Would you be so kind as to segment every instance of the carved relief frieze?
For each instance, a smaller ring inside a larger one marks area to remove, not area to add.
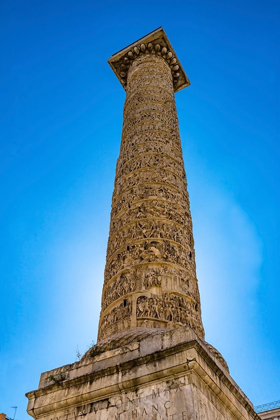
[[[132,68],[130,74],[130,80],[133,85],[129,91],[127,96],[134,95],[135,92],[139,91],[139,89],[143,90],[147,87],[157,87],[158,78],[159,74],[158,70],[158,66],[154,67],[150,61],[145,61],[141,70],[141,73],[137,68],[135,72],[132,71],[136,69]],[[170,85],[171,79],[167,72],[164,76],[164,82],[161,84],[159,92],[169,95],[170,93]],[[137,83],[133,82],[137,77]],[[162,64],[160,61],[160,65]],[[135,74],[136,72],[137,70],[137,74]]]
[[[153,295],[152,297],[142,296],[138,297],[136,313],[137,318],[153,318],[166,321],[175,324],[187,325],[194,329],[199,335],[203,332],[200,328],[201,321],[198,304],[194,303],[183,297],[174,295],[167,293],[165,293],[160,296]]]
[[[139,169],[148,168],[155,167],[153,168],[163,169],[167,167],[169,171],[177,175],[178,177],[185,178],[186,176],[184,169],[181,163],[178,163],[178,161],[164,154],[164,158],[163,158],[157,154],[139,154],[125,163],[117,172],[117,176],[120,178],[126,176],[126,175]]]
[[[172,159],[176,160],[181,167],[183,167],[183,162],[182,157],[180,152],[169,144],[165,144],[161,142],[151,141],[146,142],[138,143],[134,147],[130,147],[123,150],[122,156],[118,160],[116,172],[118,175],[122,173],[122,168],[129,163],[130,160],[135,159],[135,157],[141,156],[142,154],[147,155],[155,154],[165,159],[165,155]]]
[[[139,82],[144,79],[149,78],[152,86],[154,80],[158,82],[158,78],[162,78],[161,87],[166,87],[170,92],[170,85],[172,82],[172,76],[169,68],[165,61],[158,56],[152,56],[146,53],[145,56],[139,57],[133,62],[129,70],[128,75],[128,81],[130,85],[128,96],[135,89],[139,86]]]
[[[123,302],[123,303],[112,309],[109,313],[105,315],[101,321],[99,331],[99,338],[102,339],[109,335],[112,335],[122,330],[126,330],[130,328],[131,321],[131,317],[132,305],[130,300],[126,299]]]
[[[135,292],[154,290],[158,289],[159,293],[169,291],[182,294],[188,296],[196,302],[200,302],[197,284],[197,280],[192,277],[193,273],[187,270],[185,270],[165,264],[159,264],[153,265],[149,263],[148,264],[135,267],[120,273],[113,277],[113,281],[108,280],[103,290],[102,303],[102,309],[104,310],[116,300]]]
[[[111,236],[108,243],[107,254],[108,258],[118,250],[118,249],[124,247],[129,241],[131,245],[133,242],[144,238],[165,239],[171,240],[178,243],[186,248],[193,248],[193,238],[192,233],[174,223],[168,223],[163,220],[159,220],[149,219],[151,220],[135,222],[129,225],[126,225],[113,236]]]
[[[134,62],[132,62],[128,72],[128,81],[129,87],[128,94],[132,94],[136,90],[142,89],[145,85],[146,81],[149,86],[158,86],[158,79],[161,78],[161,82],[160,87],[162,89],[166,88],[167,91],[170,92],[170,84],[172,87],[172,73],[169,68],[167,63],[158,54],[157,56],[153,55],[146,54],[136,58]],[[149,79],[151,83],[148,83]]]
[[[116,231],[120,230],[123,226],[134,221],[138,221],[146,219],[162,218],[163,222],[165,220],[174,222],[180,225],[189,231],[192,231],[192,224],[190,215],[189,211],[187,211],[180,207],[180,205],[174,206],[174,204],[164,200],[151,200],[153,199],[138,203],[134,206],[129,207],[125,209],[125,213],[122,214],[122,217],[112,217],[110,229],[112,234]]]
[[[165,267],[165,273],[161,275],[161,287],[163,291],[171,291],[186,295],[192,298],[195,302],[200,303],[200,299],[198,289],[197,281],[193,274],[194,274],[193,270],[183,270],[177,267],[172,267],[167,266],[169,267]],[[149,284],[149,276],[147,276],[147,284]]]
[[[140,184],[140,185],[133,188],[129,190],[124,192],[121,196],[115,197],[113,199],[112,209],[111,214],[111,218],[113,218],[121,211],[125,209],[130,208],[134,206],[134,202],[138,202],[142,200],[153,199],[157,198],[167,200],[182,206],[183,209],[189,212],[189,202],[188,195],[187,191],[182,191],[178,190],[173,187],[161,184],[155,185],[150,185],[148,184],[144,185]]]
[[[125,152],[131,148],[133,149],[139,144],[148,143],[152,142],[159,147],[163,147],[165,145],[172,148],[172,149],[177,151],[181,156],[182,152],[180,138],[175,132],[172,136],[169,132],[163,131],[158,132],[158,131],[151,129],[140,133],[136,131],[126,136],[122,136],[121,149],[121,153],[120,158],[122,158],[122,153]]]
[[[151,183],[159,183],[176,188],[185,192],[187,185],[186,180],[179,177],[175,175],[175,174],[163,169],[150,168],[128,175],[127,177],[120,179],[116,179],[115,184],[115,189],[113,195],[113,200],[117,199],[117,197],[126,191],[140,184]]]
[[[169,91],[165,89],[161,89],[161,87],[156,85],[154,86],[148,85],[145,89],[137,91],[133,93],[129,92],[126,96],[125,104],[124,105],[124,111],[126,116],[130,109],[134,110],[137,105],[143,106],[146,104],[152,104],[156,103],[160,105],[165,105],[176,113],[176,107],[173,94]]]
[[[133,129],[132,129],[127,126],[125,130],[123,130],[122,135],[122,139],[126,138],[128,136],[130,137],[136,135],[145,135],[146,132],[156,131],[159,133],[163,132],[164,133],[169,134],[167,135],[176,137],[178,143],[180,137],[179,132],[179,127],[174,124],[169,125],[165,122],[160,120],[155,122],[153,121],[147,120],[151,122],[149,123],[151,124],[142,124],[142,122],[138,123],[139,124],[134,124]]]
[[[128,245],[123,251],[113,255],[113,257],[107,260],[105,271],[105,281],[116,274],[121,270],[132,267],[135,264],[154,262],[169,262],[183,267],[191,271],[195,271],[194,255],[191,250],[186,249],[177,244],[171,243],[167,241],[151,240],[152,241],[143,240],[143,242],[132,245]]]
[[[112,283],[107,287],[104,290],[102,298],[102,309],[106,309],[111,303],[120,298],[135,291],[135,290],[139,289],[139,282],[137,278],[137,270],[132,270],[134,272],[130,271],[123,273],[121,273],[119,277]]]
[[[157,110],[158,109],[163,106],[172,111],[176,113],[176,106],[174,100],[174,98],[172,94],[167,95],[165,91],[163,96],[159,90],[153,87],[146,87],[148,88],[142,91],[138,91],[137,94],[131,94],[127,95],[125,100],[124,107],[124,112],[123,110],[124,119],[132,111],[138,106],[140,110],[146,107],[150,109],[155,106]]]
[[[129,135],[129,134],[140,131],[143,132],[152,130],[163,131],[164,131],[170,135],[175,134],[179,135],[178,134],[178,130],[176,126],[168,124],[168,121],[154,120],[147,120],[143,122],[144,121],[140,120],[136,122],[135,121],[134,125],[128,125],[124,128],[123,132],[123,136]]]
[[[155,132],[161,133],[171,136],[174,140],[178,142],[179,140],[179,130],[177,125],[177,127],[173,125],[169,126],[167,124],[163,123],[157,125],[157,124],[153,123],[149,125],[150,124],[145,124],[139,123],[141,124],[135,124],[133,130],[130,130],[126,129],[126,130],[122,132],[122,139],[136,135],[140,135],[144,136],[146,133]]]
[[[127,121],[131,120],[135,116],[140,115],[144,112],[154,112],[166,114],[171,114],[177,119],[175,104],[172,100],[164,103],[159,100],[161,98],[157,98],[156,102],[151,101],[150,98],[146,97],[146,101],[139,99],[138,95],[129,95],[125,103],[124,108],[124,120]],[[143,98],[142,94],[140,98]]]
[[[185,210],[189,213],[189,203],[188,194],[186,191],[178,190],[170,185],[158,184],[157,185],[153,184],[141,184],[131,189],[126,191],[120,196],[114,197],[113,201],[112,210],[111,216],[113,217],[123,209],[132,207],[134,202],[138,202],[142,200],[153,199],[162,199],[170,201],[179,205]]]
[[[146,122],[147,124],[152,123],[156,121],[164,122],[168,127],[173,126],[176,130],[176,125],[178,122],[176,114],[169,111],[163,108],[159,111],[155,110],[147,109],[141,111],[136,109],[133,113],[130,113],[130,117],[126,119],[126,122],[123,127],[124,134],[132,128],[135,124],[139,124],[139,122]]]

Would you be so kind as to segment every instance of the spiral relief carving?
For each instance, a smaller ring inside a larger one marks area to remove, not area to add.
[[[115,334],[140,327],[168,329],[188,324],[203,339],[204,333],[201,319],[200,300],[196,277],[195,254],[186,177],[182,153],[174,94],[179,79],[180,71],[176,58],[169,49],[157,42],[132,46],[116,63],[114,70],[119,75],[126,90],[126,95],[120,155],[117,164],[112,204],[110,230],[108,242],[98,341],[103,340]]]
[[[165,293],[160,296],[150,296],[152,297],[142,296],[138,297],[137,302],[136,316],[139,318],[150,319],[150,318],[178,325],[187,325],[194,329],[199,335],[203,332],[201,325],[201,319],[199,313],[199,308],[197,303],[191,302],[186,298]]]

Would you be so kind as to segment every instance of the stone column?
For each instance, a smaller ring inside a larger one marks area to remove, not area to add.
[[[118,162],[112,206],[111,221],[99,329],[98,343],[89,349],[80,361],[43,373],[37,390],[28,393],[28,413],[37,420],[69,419],[100,420],[162,419],[260,420],[252,404],[230,376],[226,362],[218,351],[203,340],[204,334],[201,318],[199,295],[197,284],[192,226],[174,96],[174,92],[190,84],[164,32],[161,28],[111,57],[109,62],[127,92],[125,104],[121,150]]]
[[[134,44],[112,57],[109,62],[126,90],[121,148],[116,171],[115,185],[112,202],[111,220],[107,254],[98,339],[99,342],[125,332],[138,331],[145,329],[171,329],[184,325],[190,326],[201,339],[205,338],[201,318],[200,300],[196,276],[194,244],[185,170],[182,154],[174,92],[190,84],[163,31],[154,36],[148,36],[139,44]]]

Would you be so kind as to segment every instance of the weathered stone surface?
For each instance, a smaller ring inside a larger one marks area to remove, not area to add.
[[[136,333],[128,332],[129,338],[126,342],[122,336],[123,343],[122,347],[104,351],[92,348],[81,361],[42,374],[38,390],[27,394],[29,401],[28,412],[36,418],[70,420],[80,418],[87,420],[128,420],[132,419],[157,420],[169,419],[208,420],[258,419],[250,402],[230,376],[226,368],[220,363],[218,351],[209,351],[208,346],[196,336],[192,329],[183,327],[170,331],[161,331],[145,330],[140,342]]]
[[[121,82],[125,80],[126,96],[121,147],[116,172],[115,187],[113,195],[110,230],[109,236],[98,340],[103,340],[117,333],[140,328],[149,328],[171,329],[186,325],[191,326],[200,338],[204,338],[204,331],[202,326],[200,300],[196,276],[194,244],[186,178],[182,154],[174,94],[178,81],[174,73],[175,55],[164,44],[166,38],[157,31],[157,41],[142,43],[122,52],[120,57],[114,58],[113,63],[127,62],[119,66]]]
[[[27,394],[29,400],[28,413],[36,419],[53,420],[128,420],[132,419],[155,420],[246,420],[259,419],[251,403],[230,376],[227,364],[219,352],[204,340],[199,291],[196,276],[195,253],[186,177],[184,168],[174,96],[174,92],[190,84],[163,30],[159,29],[112,57],[110,64],[127,92],[124,110],[124,120],[120,156],[118,160],[112,204],[111,218],[99,328],[98,343],[89,350],[80,361],[42,374],[38,389]]]

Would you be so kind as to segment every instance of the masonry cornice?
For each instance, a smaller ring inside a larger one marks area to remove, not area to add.
[[[111,57],[108,61],[115,74],[126,91],[127,81],[127,77],[129,69],[135,59],[142,55],[148,55],[160,57],[167,63],[170,68],[173,79],[174,93],[190,85],[190,82],[179,60],[166,35],[163,29],[161,27],[154,31],[118,52]]]
[[[98,354],[92,358],[89,351],[81,361],[71,365],[64,366],[51,372],[46,372],[41,380],[41,387],[36,391],[32,391],[26,394],[31,402],[28,409],[29,414],[37,418],[91,401],[105,399],[121,392],[127,392],[145,387],[147,383],[156,383],[164,379],[180,377],[184,375],[193,375],[192,381],[202,381],[216,394],[218,393],[220,400],[241,419],[246,419],[242,413],[243,407],[255,419],[260,419],[254,412],[252,404],[230,376],[223,364],[223,358],[214,348],[198,338],[190,329],[184,327],[175,332],[169,331],[158,334],[154,334],[138,343],[132,343],[119,349],[103,353],[100,359]],[[57,375],[61,372],[69,372],[69,378],[58,384],[44,386],[45,379],[53,373]],[[120,349],[122,354],[122,362],[116,364],[115,360],[120,358]],[[49,402],[44,404],[44,400]]]

